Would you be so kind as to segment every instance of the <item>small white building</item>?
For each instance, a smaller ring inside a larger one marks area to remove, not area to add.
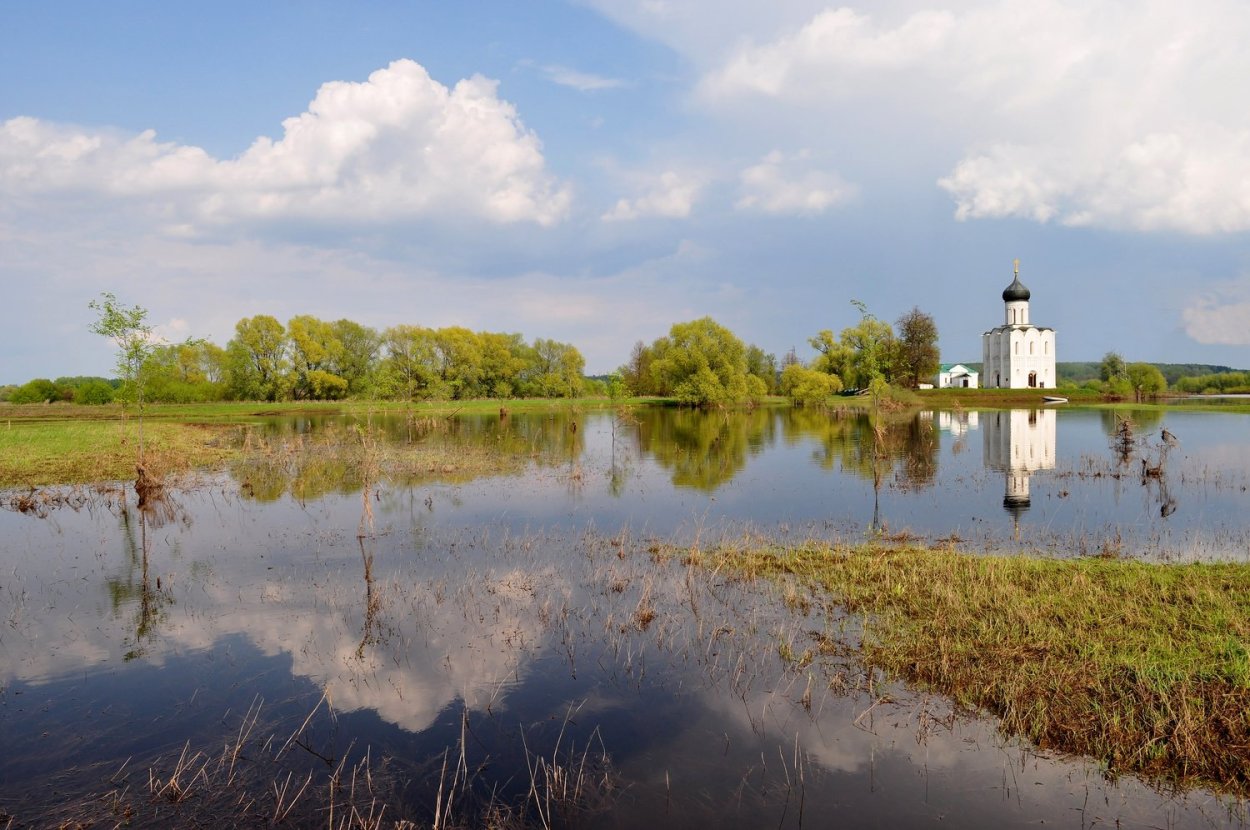
[[[948,364],[944,363],[940,365],[936,384],[938,388],[979,388],[979,373],[962,364]]]
[[[1002,293],[1005,309],[1005,324],[983,333],[983,357],[982,372],[985,377],[984,386],[998,388],[1055,388],[1057,380],[1056,369],[1055,334],[1053,329],[1032,325],[1029,319],[1029,303],[1031,292],[1019,281],[1019,260],[1015,260],[1014,280]]]

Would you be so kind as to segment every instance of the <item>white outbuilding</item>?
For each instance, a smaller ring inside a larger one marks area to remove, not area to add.
[[[979,373],[962,364],[950,364],[944,363],[940,365],[936,384],[938,388],[979,388]]]
[[[1053,329],[1033,325],[1029,318],[1029,303],[1031,292],[1019,280],[1019,259],[1014,262],[1014,281],[1001,293],[1006,308],[1004,324],[983,334],[983,359],[982,370],[983,386],[998,388],[1055,388],[1057,379],[1056,372],[1055,333]]]

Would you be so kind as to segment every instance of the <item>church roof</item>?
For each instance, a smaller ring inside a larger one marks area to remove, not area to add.
[[[1003,291],[1002,296],[1004,302],[1023,301],[1029,301],[1031,294],[1030,290],[1020,282],[1017,271],[1011,284]]]

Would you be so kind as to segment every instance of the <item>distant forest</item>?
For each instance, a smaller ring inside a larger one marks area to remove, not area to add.
[[[1172,363],[1149,363],[1161,371],[1169,386],[1173,386],[1181,377],[1195,377],[1247,372],[1246,370],[1217,365]],[[1101,361],[1090,361],[1086,362],[1056,362],[1057,379],[1060,384],[1067,383],[1077,384],[1100,379]],[[962,363],[978,372],[982,371],[982,363]]]

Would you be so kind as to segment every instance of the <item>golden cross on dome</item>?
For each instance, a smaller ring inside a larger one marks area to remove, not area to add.
[[[1014,276],[1018,278],[1020,260],[1017,258],[1013,260],[1014,270]]]

